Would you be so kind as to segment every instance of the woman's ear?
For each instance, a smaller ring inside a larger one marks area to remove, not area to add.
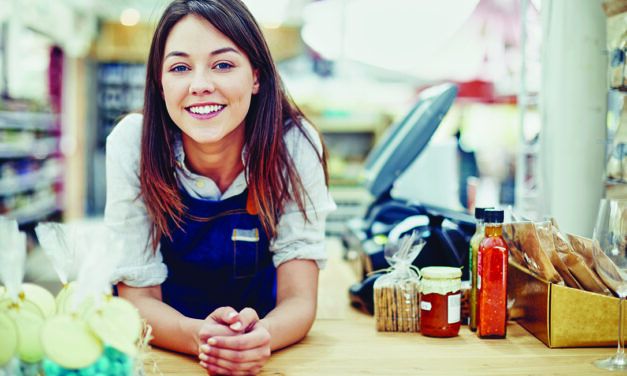
[[[259,91],[259,86],[258,69],[255,69],[253,72],[253,81],[252,94],[257,94]]]

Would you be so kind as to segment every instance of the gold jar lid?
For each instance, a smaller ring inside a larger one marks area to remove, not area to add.
[[[451,267],[435,266],[430,267],[425,267],[420,270],[420,274],[421,274],[423,278],[434,279],[452,279],[461,278],[462,273],[460,268]]]
[[[461,287],[461,268],[436,266],[434,267],[423,267],[420,271],[422,277],[421,286],[421,293],[426,294],[436,293],[444,295],[460,291]]]

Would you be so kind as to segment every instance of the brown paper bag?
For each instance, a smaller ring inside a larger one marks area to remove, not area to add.
[[[536,228],[533,222],[519,222],[513,224],[515,229],[514,234],[514,240],[519,246],[528,267],[530,271],[552,283],[563,284],[563,279],[555,268],[546,252],[542,249]]]
[[[587,291],[608,295],[612,295],[610,291],[600,279],[594,271],[588,266],[583,257],[575,252],[574,251],[567,237],[560,232],[554,229],[553,232],[553,237],[556,250],[563,261],[571,273],[577,280],[583,289]]]
[[[509,249],[509,253],[513,261],[523,267],[527,268],[527,264],[525,260],[518,244],[515,240],[515,229],[513,223],[507,223],[503,225],[503,236],[507,244]]]
[[[551,221],[536,223],[535,225],[541,247],[547,254],[551,262],[562,278],[565,284],[569,287],[581,289],[581,286],[571,273],[561,258],[556,250],[553,237],[553,225]]]
[[[587,264],[592,268],[605,284],[608,288],[618,295],[617,290],[619,289],[622,278],[618,269],[614,263],[602,250],[598,242],[594,240],[570,234],[567,234],[574,251],[582,256]]]

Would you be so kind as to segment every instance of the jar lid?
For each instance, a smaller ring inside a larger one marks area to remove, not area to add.
[[[420,270],[420,272],[423,278],[436,279],[451,279],[460,278],[462,273],[460,268],[451,267],[435,266],[430,267],[425,267]]]

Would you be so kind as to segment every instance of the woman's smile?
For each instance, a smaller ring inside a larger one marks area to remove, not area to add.
[[[211,104],[197,104],[185,108],[190,114],[193,117],[200,120],[213,118],[219,115],[226,106],[227,105]]]

